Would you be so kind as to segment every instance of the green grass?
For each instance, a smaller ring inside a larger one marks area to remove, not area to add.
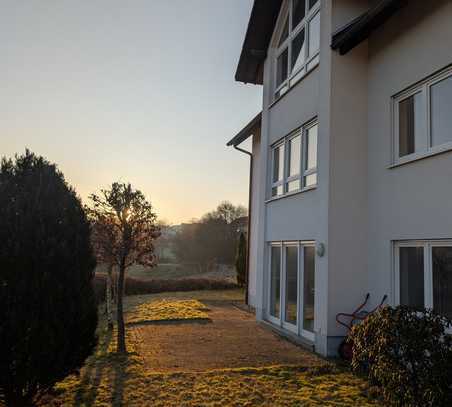
[[[141,363],[135,357],[118,357],[112,356],[92,366],[88,376],[83,375],[79,378],[71,378],[56,386],[57,397],[52,400],[45,400],[48,406],[70,405],[87,406],[154,406],[158,407],[177,406],[291,406],[356,406],[365,407],[380,405],[371,399],[367,385],[349,373],[338,371],[333,368],[304,370],[300,368],[280,366],[255,369],[228,369],[199,373],[171,373],[167,374],[147,372]]]
[[[147,369],[143,359],[137,352],[137,338],[130,329],[127,334],[128,354],[123,356],[115,354],[115,333],[109,332],[102,317],[98,330],[100,339],[96,352],[87,361],[79,376],[70,376],[55,386],[54,391],[41,401],[41,406],[154,406],[158,407],[177,406],[269,406],[273,407],[286,406],[357,406],[364,407],[381,405],[373,398],[372,391],[366,382],[347,371],[330,363],[319,360],[319,366],[312,368],[289,366],[277,366],[212,370],[204,372],[157,373]],[[139,304],[164,298],[183,299],[230,299],[242,294],[235,289],[230,292],[215,293],[209,292],[175,293],[130,297],[126,299],[126,308],[130,311]]]
[[[207,307],[197,300],[191,299],[179,300],[157,299],[137,306],[127,314],[127,323],[136,324],[141,323],[161,321],[201,320],[208,320]]]
[[[163,293],[127,296],[124,305],[124,310],[127,312],[142,304],[161,299],[174,300],[188,300],[192,299],[200,301],[225,301],[244,302],[244,289],[230,289],[228,290],[207,290],[195,291]]]

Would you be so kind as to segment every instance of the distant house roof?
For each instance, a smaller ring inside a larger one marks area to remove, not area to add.
[[[239,82],[258,84],[263,84],[263,65],[280,10],[282,4],[282,0],[254,0],[254,2],[247,30],[235,76],[235,80]],[[370,33],[383,24],[404,5],[408,4],[408,0],[380,0],[374,6],[334,34],[332,40],[332,49],[339,50],[340,54],[345,54],[363,41],[369,37]]]
[[[235,81],[256,84],[263,84],[262,70],[262,66],[267,54],[267,51],[281,6],[283,0],[254,0],[250,18],[241,53],[235,76]]]
[[[363,41],[366,40],[373,31],[382,25],[393,15],[408,3],[408,0],[379,0],[374,6],[341,29],[333,35],[331,47],[335,50],[339,50],[340,55],[344,55]]]
[[[236,146],[240,144],[253,134],[255,132],[256,128],[260,127],[261,123],[262,112],[260,112],[237,134],[227,143],[227,146]]]

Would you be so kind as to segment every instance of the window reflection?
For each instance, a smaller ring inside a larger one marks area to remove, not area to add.
[[[294,72],[298,71],[305,63],[305,31],[301,30],[299,34],[295,38],[292,43],[291,71]]]
[[[416,140],[422,131],[424,126],[422,110],[422,93],[419,92],[403,100],[399,104],[399,158],[416,152]]]
[[[310,332],[314,332],[314,312],[315,290],[315,248],[312,246],[304,247],[304,266],[303,299],[303,329]]]
[[[435,311],[442,315],[452,318],[452,247],[433,247],[432,250],[433,274],[433,307]]]
[[[292,324],[296,325],[297,321],[297,312],[298,278],[298,246],[288,246],[285,248],[286,256],[285,262],[286,266],[285,273],[286,273],[285,308],[285,321]]]
[[[424,308],[424,247],[401,247],[399,252],[400,270],[400,303],[403,305],[419,308]]]
[[[431,122],[432,144],[434,146],[452,142],[452,76],[451,76],[431,86]]]
[[[270,307],[269,311],[272,316],[276,318],[280,318],[280,282],[281,252],[281,248],[277,246],[271,246],[271,267],[270,290]]]

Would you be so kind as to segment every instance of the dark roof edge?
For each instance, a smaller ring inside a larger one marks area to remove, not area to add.
[[[331,48],[334,50],[339,50],[340,55],[344,55],[362,42],[368,38],[372,31],[373,31],[382,25],[398,11],[408,3],[408,0],[381,0],[379,3],[333,34]]]
[[[256,127],[258,125],[260,125],[262,117],[262,112],[260,112],[237,134],[227,143],[227,146],[236,146],[240,144],[244,141],[249,137],[251,136],[252,132]]]
[[[272,35],[274,30],[281,6],[283,0],[254,0],[248,25],[235,75],[235,80],[239,82],[258,84],[262,84],[261,66],[265,60]]]

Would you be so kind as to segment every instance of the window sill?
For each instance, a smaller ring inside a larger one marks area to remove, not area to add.
[[[305,75],[304,75],[295,83],[291,86],[289,88],[285,93],[270,103],[268,108],[270,109],[286,96],[288,94],[308,77],[311,73],[317,69],[320,63],[319,61],[317,64],[313,66],[310,70],[307,71]]]
[[[406,159],[395,162],[387,167],[388,169],[392,169],[421,160],[441,154],[447,153],[452,151],[452,142],[444,145],[433,148],[425,152],[412,154],[411,156],[406,158]]]
[[[287,193],[282,195],[276,196],[270,198],[265,201],[266,204],[271,202],[276,201],[281,199],[290,197],[306,192],[317,189],[317,185],[313,185],[300,190]]]

